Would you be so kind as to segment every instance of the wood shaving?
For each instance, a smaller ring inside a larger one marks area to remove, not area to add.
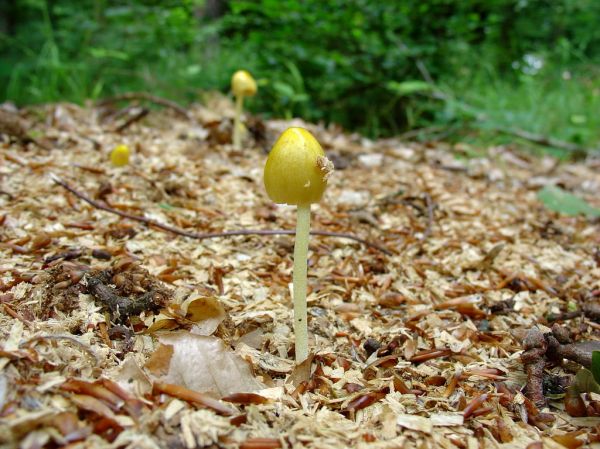
[[[110,102],[94,109],[51,104],[34,108],[44,146],[7,138],[0,142],[0,440],[8,447],[127,447],[320,448],[523,448],[540,441],[548,448],[575,437],[588,445],[599,440],[597,417],[571,418],[560,399],[550,399],[540,411],[521,393],[527,380],[521,357],[525,335],[535,326],[549,332],[548,318],[600,301],[600,223],[589,218],[558,216],[538,202],[535,192],[544,185],[558,184],[600,208],[600,175],[592,160],[566,164],[526,157],[510,146],[481,149],[479,159],[464,159],[465,145],[407,143],[397,139],[373,140],[300,121],[265,121],[255,118],[242,151],[232,149],[230,142],[232,104],[218,96],[218,107],[154,110],[129,122]],[[288,126],[305,126],[316,136],[336,165],[323,200],[313,207],[313,228],[332,233],[349,233],[388,250],[324,235],[310,237],[308,321],[313,360],[300,375],[293,362],[292,304],[290,294],[293,236],[234,235],[196,240],[157,229],[156,223],[198,234],[251,230],[295,229],[294,209],[272,204],[263,188],[262,173],[269,144]],[[109,273],[104,282],[122,298],[138,298],[158,287],[162,294],[154,309],[137,310],[123,317],[91,294],[87,281],[96,273]],[[216,354],[236,362],[209,375],[227,379],[227,388],[202,391],[209,361],[200,363],[201,346],[185,339],[212,343]],[[600,324],[583,312],[567,321],[574,341],[600,340]],[[50,172],[125,217],[87,203],[51,180]],[[118,169],[110,165],[109,152],[121,143],[133,150],[130,165]],[[569,376],[570,365],[545,367],[547,376]],[[153,366],[151,357],[182,343]],[[233,394],[236,402],[219,401],[220,396]],[[145,218],[145,223],[126,219],[127,214]],[[250,389],[256,396],[234,396]]]

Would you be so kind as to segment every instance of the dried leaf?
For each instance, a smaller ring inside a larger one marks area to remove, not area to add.
[[[160,345],[155,352],[150,361],[151,372],[162,382],[182,386],[194,391],[214,394],[220,397],[242,392],[251,393],[265,387],[252,376],[249,365],[235,353],[227,349],[222,340],[214,337],[197,335],[182,331],[159,335]]]

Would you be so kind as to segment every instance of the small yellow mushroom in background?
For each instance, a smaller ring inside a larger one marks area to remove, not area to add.
[[[268,157],[264,171],[264,185],[269,196],[275,203],[284,203],[297,206],[297,221],[294,251],[293,284],[295,351],[297,364],[303,361],[308,357],[307,301],[307,262],[310,227],[310,205],[319,201],[324,193],[328,178],[333,170],[333,164],[327,159],[321,146],[311,133],[305,129],[292,127],[283,132],[274,145]]]
[[[123,144],[119,144],[113,149],[110,154],[110,159],[113,166],[117,167],[121,167],[125,166],[129,164],[130,155],[130,151],[128,146]]]
[[[241,122],[241,117],[243,109],[243,98],[253,96],[257,93],[257,86],[256,82],[250,73],[244,70],[238,70],[233,74],[231,81],[231,88],[236,99],[236,104],[234,120],[233,137],[233,145],[234,149],[239,150],[241,147],[241,139],[243,126]]]

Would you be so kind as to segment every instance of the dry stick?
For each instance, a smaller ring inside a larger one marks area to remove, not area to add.
[[[135,123],[139,121],[149,114],[150,110],[146,108],[141,108],[140,110],[133,114],[122,124],[115,128],[114,132],[120,133]]]
[[[505,134],[510,135],[541,145],[561,149],[569,152],[584,153],[595,150],[589,149],[572,143],[556,139],[551,137],[533,133],[519,129],[495,128],[494,131]]]
[[[434,218],[434,205],[431,197],[429,193],[425,193],[425,197],[427,210],[427,225],[425,231],[423,235],[423,239],[427,239],[431,235],[433,226]]]
[[[254,230],[250,229],[205,233],[200,233],[192,232],[168,225],[155,220],[127,213],[111,208],[100,202],[92,199],[75,189],[55,174],[50,173],[50,178],[57,184],[61,186],[79,198],[96,208],[125,218],[144,223],[168,232],[194,239],[200,240],[212,238],[255,235],[294,235],[296,231],[290,230]],[[375,249],[389,256],[393,255],[392,251],[378,244],[366,240],[352,234],[329,231],[312,230],[309,234],[313,235],[343,238],[355,241],[364,245]]]
[[[0,109],[0,134],[5,134],[16,139],[22,144],[32,143],[48,151],[52,149],[46,144],[31,137],[27,129],[30,127],[18,114],[13,113]]]
[[[191,119],[191,117],[187,110],[175,102],[143,92],[128,92],[112,97],[107,98],[100,101],[96,104],[102,105],[114,102],[126,100],[128,101],[135,100],[145,100],[171,109],[187,119]]]
[[[19,346],[21,348],[25,347],[32,343],[37,342],[48,340],[65,340],[70,342],[74,344],[82,349],[94,359],[98,364],[99,358],[90,346],[80,341],[76,338],[69,335],[51,334],[49,335],[39,335],[32,337],[27,340],[20,343]]]

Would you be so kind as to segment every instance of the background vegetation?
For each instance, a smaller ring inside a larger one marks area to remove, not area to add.
[[[124,91],[146,91],[183,102],[197,101],[202,90],[217,89],[227,93],[231,74],[238,68],[247,68],[260,80],[260,94],[248,104],[255,111],[270,116],[298,117],[336,123],[377,137],[419,128],[426,136],[503,139],[495,130],[517,127],[590,147],[600,147],[600,2],[596,0],[254,0],[177,0],[18,0],[0,3],[0,101],[10,100],[20,105],[56,101],[81,102]]]

